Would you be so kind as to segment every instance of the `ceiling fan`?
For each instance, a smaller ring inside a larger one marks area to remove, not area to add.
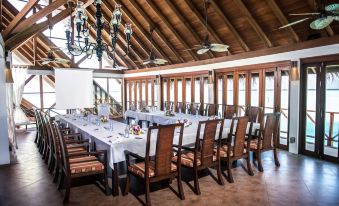
[[[149,58],[145,60],[137,61],[135,62],[142,62],[143,65],[153,64],[158,65],[163,65],[167,63],[168,61],[165,59],[160,58],[156,58],[153,51],[154,49],[153,35],[152,35],[154,30],[152,27],[150,30],[151,38],[151,40],[152,48],[149,55]]]
[[[126,67],[116,65],[115,61],[114,61],[112,66],[105,66],[104,68],[108,69],[119,70],[128,70],[128,68]]]
[[[209,51],[218,52],[227,52],[229,47],[229,45],[216,43],[212,43],[209,41],[208,22],[208,9],[210,4],[209,0],[202,0],[204,1],[205,19],[205,25],[206,35],[204,41],[201,45],[195,45],[194,48],[187,50],[197,50],[197,54],[201,55],[204,54]]]
[[[51,48],[47,53],[47,58],[43,58],[40,60],[36,60],[42,62],[41,64],[44,65],[48,65],[46,64],[53,63],[66,64],[70,63],[70,60],[62,58],[58,58],[53,55],[54,51],[61,51],[63,50],[59,47],[49,47]],[[51,36],[51,31],[52,27],[50,25],[49,28],[49,40],[52,41]]]
[[[303,13],[289,14],[292,16],[311,16],[290,23],[280,27],[277,29],[282,29],[288,27],[301,23],[308,20],[313,20],[310,24],[310,28],[314,29],[315,30],[320,30],[325,28],[331,24],[334,20],[339,21],[339,4],[331,4],[325,5],[325,4],[324,0],[320,0],[318,6],[318,8],[314,11],[316,12],[307,13]]]

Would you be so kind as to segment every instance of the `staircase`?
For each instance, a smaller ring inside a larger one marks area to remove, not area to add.
[[[105,100],[105,102],[109,102],[110,106],[110,112],[113,118],[115,118],[122,117],[123,113],[123,108],[120,102],[116,101],[110,94],[95,81],[93,81],[94,90],[95,104],[95,108],[97,108],[98,102],[101,100]]]

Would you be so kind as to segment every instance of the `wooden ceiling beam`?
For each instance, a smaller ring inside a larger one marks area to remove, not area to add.
[[[330,36],[334,36],[335,34],[335,33],[330,25],[325,28],[325,29],[329,37]],[[316,9],[316,5],[314,0],[307,0],[307,2],[309,6],[312,10],[315,10]]]
[[[44,8],[40,10],[20,23],[13,31],[12,33],[16,33],[20,32],[24,30],[28,27],[34,24],[41,19],[52,13],[52,12],[60,7],[66,3],[67,3],[67,0],[56,0]]]
[[[144,37],[148,42],[151,47],[155,46],[154,47],[155,51],[159,54],[161,58],[166,58],[170,64],[174,63],[173,62],[170,58],[167,58],[168,57],[166,53],[156,44],[151,42],[151,36],[149,33],[149,31],[146,31],[143,27],[130,11],[125,7],[121,8],[123,15],[124,13],[123,17],[126,16],[137,29],[138,31],[139,29],[140,34],[144,36]],[[117,3],[123,5],[121,0],[115,0],[113,1]],[[180,61],[184,61],[183,60],[180,56]]]
[[[124,60],[128,67],[133,68],[136,66],[136,65],[135,64],[133,60],[131,60],[129,56],[125,56],[124,53],[123,48],[122,50],[118,41],[116,47],[116,52],[120,54],[118,55]],[[103,29],[102,34],[103,39],[110,48],[111,46],[110,42],[111,42],[109,33],[108,32],[106,29]],[[95,22],[95,18],[94,17],[91,13],[87,11],[88,17],[88,23],[93,24]],[[131,63],[135,66],[133,66],[130,64],[128,64],[128,60],[125,58],[127,57]],[[94,29],[92,28],[90,29],[93,29],[93,33],[95,33]],[[113,57],[108,53],[108,56],[109,54],[111,58]]]
[[[266,0],[267,3],[270,7],[274,14],[277,18],[282,26],[283,25],[289,24],[289,22],[284,14],[281,10],[276,1],[274,0]],[[293,28],[294,27],[287,27],[288,30],[291,34],[293,38],[296,43],[300,42],[300,38],[299,37]]]
[[[265,33],[254,18],[250,12],[246,7],[242,0],[233,0],[233,1],[241,11],[242,14],[246,14],[244,15],[246,16],[248,21],[259,37],[260,37],[267,47],[273,47],[273,45],[272,43]]]
[[[243,49],[247,52],[251,50],[239,33],[230,21],[226,16],[224,12],[222,11],[220,7],[214,0],[210,0],[211,4],[213,8],[221,19],[222,19],[224,23],[235,37],[240,44]]]
[[[49,20],[28,27],[21,32],[17,34],[5,41],[5,45],[7,50],[13,50],[27,41],[32,37],[38,33],[48,28],[49,25],[53,26],[53,25],[62,20],[68,16],[69,16],[69,9],[66,9],[54,16],[48,21]]]
[[[205,22],[204,18],[200,13],[191,0],[185,0],[186,5],[187,5],[195,16],[203,26],[204,28],[205,26]],[[223,41],[218,35],[212,27],[211,27],[208,23],[207,28],[208,31],[217,42],[215,43],[224,43]]]
[[[193,60],[199,60],[198,56],[196,54],[193,50],[189,50],[193,47],[189,45],[188,45],[186,41],[182,38],[182,35],[181,35],[177,32],[173,26],[167,19],[153,2],[149,0],[146,0],[146,1],[148,5],[156,14],[166,26],[172,33],[175,37],[182,45],[185,49],[190,49],[185,52],[188,52]],[[142,15],[148,22],[152,22],[153,26],[151,27],[156,28],[151,18],[149,18],[147,14],[139,7],[140,8],[139,12],[144,13],[144,15]],[[172,48],[173,47],[174,53],[176,56],[180,56],[180,55],[173,46],[169,43],[169,44]],[[137,3],[133,0],[130,0],[133,5]],[[163,32],[159,31],[159,33],[163,34]],[[165,37],[164,35],[164,39],[166,39]]]
[[[152,29],[154,29],[154,31],[163,42],[165,43],[166,47],[170,49],[172,53],[173,55],[182,62],[186,61],[182,58],[182,54],[181,56],[176,49],[168,39],[168,38],[164,36],[163,32],[160,31],[153,21],[144,11],[135,0],[130,0],[130,3],[144,18]],[[169,28],[177,39],[178,34],[174,34],[173,32],[173,28],[166,19],[161,14],[159,10],[157,10],[152,2],[148,1],[146,1],[148,4],[155,12],[161,18],[162,22],[166,24],[167,28]],[[196,60],[196,57],[191,56],[192,58]],[[165,59],[169,59],[166,55],[165,58]],[[179,40],[179,42],[183,44],[183,42]],[[155,44],[155,41],[152,42]]]
[[[19,23],[24,20],[24,18],[31,9],[36,5],[39,0],[29,0],[22,10],[17,14],[11,22],[2,33],[4,39],[7,39],[9,34],[17,27]]]
[[[171,0],[165,0],[166,3],[172,11],[179,19],[190,33],[190,35],[194,38],[197,43],[197,44],[201,44],[204,40],[205,39],[201,39],[197,33],[192,27],[181,13],[174,4]],[[208,55],[212,58],[216,57],[214,55],[211,51],[210,51],[209,50]]]

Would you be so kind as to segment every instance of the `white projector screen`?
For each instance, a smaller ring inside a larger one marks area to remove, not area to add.
[[[93,99],[93,70],[75,69],[68,68],[66,69],[55,69],[55,77],[56,85],[55,83],[56,97],[56,109],[73,109],[92,108],[94,104]]]

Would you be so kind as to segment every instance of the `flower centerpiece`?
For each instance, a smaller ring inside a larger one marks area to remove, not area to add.
[[[108,117],[102,115],[101,117],[100,115],[100,121],[103,123],[108,122]]]
[[[188,127],[193,124],[192,123],[192,122],[187,119],[180,119],[179,121],[178,119],[176,123],[183,123],[184,125],[184,127]]]
[[[173,111],[169,110],[168,110],[166,111],[165,112],[165,116],[175,116],[175,113]]]
[[[143,107],[141,110],[141,112],[145,113],[149,113],[150,111],[148,107]]]
[[[132,125],[130,128],[130,134],[139,135],[144,133],[140,126],[138,125]]]

